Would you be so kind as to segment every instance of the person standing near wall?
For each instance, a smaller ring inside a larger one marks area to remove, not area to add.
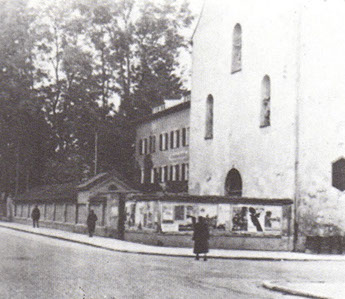
[[[91,209],[89,214],[87,218],[87,223],[89,235],[89,237],[93,237],[93,235],[95,231],[96,222],[98,219],[95,213],[93,212],[95,211]]]
[[[199,216],[198,221],[194,226],[194,232],[193,236],[194,244],[194,252],[196,255],[196,260],[199,260],[199,254],[204,254],[204,261],[208,260],[207,259],[207,254],[209,250],[208,240],[209,238],[209,231],[208,226],[203,217]]]
[[[34,229],[36,226],[37,228],[39,227],[40,211],[37,205],[34,206],[36,207],[32,210],[31,217],[33,221],[33,225]]]

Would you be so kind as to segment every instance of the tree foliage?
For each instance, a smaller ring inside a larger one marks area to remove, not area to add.
[[[180,51],[188,49],[188,41],[182,31],[191,25],[192,17],[186,2],[167,0],[160,2],[149,0],[101,0],[45,1],[38,7],[30,6],[28,0],[0,0],[0,87],[0,164],[1,168],[0,192],[14,193],[38,184],[79,180],[101,171],[108,171],[114,168],[129,174],[133,148],[133,134],[129,125],[132,120],[147,113],[165,98],[180,96],[184,91],[182,79],[178,74],[179,65],[178,58]],[[114,100],[120,99],[120,108],[115,111]]]

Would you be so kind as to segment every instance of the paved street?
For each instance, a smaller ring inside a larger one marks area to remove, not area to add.
[[[1,298],[80,298],[84,299],[95,298],[296,298],[267,290],[261,287],[263,281],[291,281],[295,282],[312,281],[343,281],[345,276],[345,262],[297,262],[222,260],[196,261],[190,258],[153,256],[113,252],[88,246],[0,228],[0,271],[1,275],[0,288]]]

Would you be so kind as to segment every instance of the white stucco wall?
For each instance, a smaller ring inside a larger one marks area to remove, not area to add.
[[[317,227],[312,226],[316,223],[321,224],[333,224],[345,230],[345,194],[332,186],[332,163],[345,155],[345,61],[344,57],[345,49],[345,2],[340,0],[327,1],[315,0],[305,1],[301,22],[301,70],[300,93],[300,114],[299,179],[300,199],[298,205],[298,211],[303,223],[302,229],[316,234]]]
[[[223,195],[226,175],[230,169],[235,168],[241,173],[244,197],[294,198],[295,129],[296,89],[297,72],[296,59],[298,15],[293,1],[261,0],[235,0],[231,1],[207,0],[202,17],[193,39],[192,100],[191,109],[190,174],[189,189],[191,194],[208,195]],[[271,78],[271,127],[260,128],[261,90],[261,81],[266,74]],[[238,22],[242,26],[242,71],[231,74],[232,29]],[[210,93],[214,98],[214,135],[212,140],[204,140],[205,133],[206,99]]]

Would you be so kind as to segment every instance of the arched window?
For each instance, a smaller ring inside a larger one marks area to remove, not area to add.
[[[234,73],[240,71],[242,67],[242,31],[241,26],[240,24],[236,24],[233,31],[233,38],[232,57],[232,62],[231,73]]]
[[[233,196],[240,197],[242,196],[242,180],[239,171],[233,168],[228,172],[225,183],[225,194],[229,196]]]
[[[271,122],[270,121],[270,106],[271,90],[271,86],[270,79],[268,75],[265,75],[262,81],[261,94],[261,110],[260,123],[260,127],[265,127],[270,126]]]
[[[213,97],[212,95],[208,95],[206,103],[206,114],[205,133],[205,139],[212,139],[213,137],[213,106],[214,102]]]

